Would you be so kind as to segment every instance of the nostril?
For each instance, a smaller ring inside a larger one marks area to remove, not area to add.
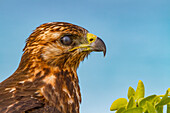
[[[91,41],[93,41],[92,37],[90,40]]]

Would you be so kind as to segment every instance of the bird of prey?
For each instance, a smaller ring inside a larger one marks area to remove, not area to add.
[[[106,55],[106,47],[104,43],[100,38],[95,35],[90,33],[85,29],[79,26],[64,22],[50,22],[41,25],[35,29],[33,33],[29,36],[26,42],[25,48],[23,50],[23,54],[19,66],[15,72],[7,79],[0,83],[0,113],[79,113],[79,106],[81,102],[81,96],[78,77],[76,71],[81,61],[86,57],[93,51],[102,51]]]

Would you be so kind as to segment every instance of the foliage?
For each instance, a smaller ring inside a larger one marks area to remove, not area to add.
[[[116,113],[163,113],[163,106],[166,105],[167,105],[167,113],[170,113],[170,88],[167,90],[165,95],[151,95],[147,97],[144,97],[145,93],[145,90],[143,82],[140,80],[139,79],[138,85],[136,91],[131,87],[129,87],[128,92],[128,100],[125,98],[120,98],[118,99],[113,102],[110,108],[111,111],[116,111]]]

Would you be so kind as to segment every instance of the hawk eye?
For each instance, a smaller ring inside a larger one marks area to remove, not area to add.
[[[60,39],[61,43],[65,45],[69,45],[72,44],[72,40],[69,36],[65,36]]]

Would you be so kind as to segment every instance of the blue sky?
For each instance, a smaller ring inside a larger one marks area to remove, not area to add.
[[[59,21],[70,22],[81,26],[87,29],[92,33],[102,38],[106,44],[107,48],[107,54],[105,58],[103,57],[102,53],[92,53],[85,61],[81,63],[78,72],[82,95],[81,113],[113,113],[109,111],[110,106],[115,99],[122,97],[126,97],[128,87],[131,86],[135,88],[139,80],[143,81],[146,87],[146,95],[157,94],[164,94],[170,85],[170,6],[170,1],[166,0],[88,0],[84,1],[76,0],[26,0],[0,0],[0,75],[0,81],[2,81],[13,73],[16,69],[19,63],[22,54],[22,50],[25,44],[26,39],[37,26],[44,23],[54,21]]]

